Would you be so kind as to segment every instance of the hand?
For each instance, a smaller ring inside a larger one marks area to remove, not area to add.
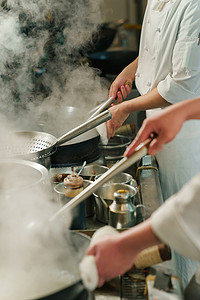
[[[111,112],[112,116],[112,118],[106,123],[107,127],[107,135],[108,139],[109,139],[114,136],[117,129],[122,126],[122,125],[127,118],[128,118],[129,114],[125,110],[126,103],[125,102],[120,104],[112,106],[109,110]]]
[[[122,102],[122,100],[127,98],[128,94],[130,94],[132,88],[132,84],[135,79],[135,74],[137,67],[137,58],[133,63],[129,64],[117,77],[112,84],[110,88],[109,97],[112,97],[117,100],[118,103]]]
[[[95,256],[95,261],[97,268],[99,277],[99,281],[98,286],[102,286],[105,281],[116,277],[123,274],[132,268],[140,252],[146,248],[156,245],[160,244],[161,241],[159,240],[153,231],[150,218],[149,219],[121,233],[107,236],[96,242],[91,246],[87,250],[86,254]]]
[[[124,247],[124,243],[121,242],[120,235],[115,236],[111,236],[107,237],[100,241],[95,243],[94,245],[87,250],[86,254],[95,256],[95,262],[98,270],[99,280],[98,287],[101,287],[104,283],[106,281],[116,277],[123,274],[131,268],[139,252],[134,250],[134,248],[130,247]]]
[[[163,144],[166,144],[173,140],[182,127],[184,120],[181,114],[176,114],[174,110],[173,106],[165,109],[161,112],[152,117],[148,118],[144,120],[142,126],[138,132],[137,136],[134,140],[126,150],[124,155],[128,157],[132,154],[137,146],[151,136],[155,136],[150,144],[148,148],[148,153],[151,155],[155,155],[158,151],[162,149]]]

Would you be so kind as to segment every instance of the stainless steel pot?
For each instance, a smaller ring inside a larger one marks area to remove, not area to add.
[[[83,203],[81,203],[75,207],[72,211],[72,222],[71,229],[85,229],[86,227],[86,220],[85,218],[93,215],[94,213],[94,206],[95,204],[93,195],[92,195],[86,199]],[[60,183],[54,186],[54,190],[56,194],[57,200],[60,204],[62,206],[69,202],[72,199],[65,196],[65,190],[64,183]],[[84,188],[91,184],[92,182],[87,180],[83,180],[83,188]]]
[[[112,137],[109,141],[107,145],[98,144],[101,152],[104,157],[109,157],[122,156],[128,145],[131,143],[132,139],[126,136],[119,135],[115,135],[117,136]]]
[[[81,174],[82,177],[87,180],[95,180],[95,177],[100,174],[105,173],[108,169],[109,168],[101,165],[93,164],[95,165],[90,164],[92,165],[86,165],[82,171]],[[80,169],[76,169],[76,172],[80,171],[78,170]]]
[[[119,183],[128,184],[136,188],[137,190],[137,183],[135,179],[133,179],[133,176],[127,173],[121,173],[117,174],[107,181],[106,184],[115,183]],[[103,175],[101,174],[100,174],[96,176],[95,179],[96,180],[101,176]]]
[[[136,188],[133,187],[129,185],[120,183],[112,183],[108,184],[105,184],[100,187],[94,194],[95,198],[96,212],[96,219],[105,224],[108,224],[109,220],[109,206],[113,203],[114,197],[114,192],[121,189],[126,190],[128,190],[130,193],[131,200],[133,204],[135,203],[135,199],[137,192]]]

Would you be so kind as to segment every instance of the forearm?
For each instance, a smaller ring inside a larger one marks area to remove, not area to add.
[[[171,105],[163,98],[162,98],[158,92],[157,87],[146,94],[122,103],[119,105],[123,106],[121,107],[124,111],[128,113],[136,111],[152,109],[157,108],[161,108]]]
[[[177,112],[179,111],[180,115],[181,113],[184,120],[185,121],[193,119],[200,119],[200,98],[194,98],[196,99],[192,99],[184,101],[178,104],[177,105]]]
[[[130,249],[132,252],[134,248],[134,253],[138,253],[138,254],[143,250],[149,247],[160,244],[161,242],[157,236],[155,234],[152,228],[150,219],[148,219],[140,224],[120,234],[120,240],[119,245],[120,245],[125,249]]]
[[[132,81],[136,80],[135,79],[135,75],[138,65],[138,56],[135,60],[126,67],[124,69],[122,72],[123,72],[127,73],[126,72],[130,73],[131,71],[132,77]]]

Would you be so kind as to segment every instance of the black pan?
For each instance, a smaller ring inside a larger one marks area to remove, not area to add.
[[[124,68],[138,57],[138,51],[124,50],[122,51],[105,51],[93,53],[89,54],[88,57],[91,66],[100,69],[103,74],[109,74],[118,75]]]

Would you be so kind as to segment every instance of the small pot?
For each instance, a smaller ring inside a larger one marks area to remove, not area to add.
[[[126,136],[118,135],[116,135],[110,139],[107,145],[105,145],[99,144],[99,148],[103,157],[106,159],[110,157],[122,157],[123,155],[123,154],[130,143],[131,143],[132,139]]]
[[[72,222],[71,229],[86,229],[86,220],[85,218],[93,215],[94,213],[94,196],[92,195],[89,197],[83,202],[78,205],[74,208],[72,210]],[[56,185],[55,185],[54,189],[55,193],[56,191],[57,199],[61,205],[62,206],[69,202],[72,198],[67,197],[66,198],[64,189],[65,189],[64,183],[63,182]],[[83,180],[83,188],[87,187],[88,185],[92,183],[92,182],[87,180]]]
[[[133,203],[134,205],[137,192],[137,189],[131,185],[119,183],[112,183],[108,184],[105,184],[100,187],[94,194],[95,198],[96,212],[96,216],[97,220],[105,224],[109,224],[109,206],[113,203],[114,197],[114,192],[121,189],[129,191],[132,203]]]
[[[108,180],[106,184],[115,183],[119,183],[128,184],[136,188],[137,190],[137,183],[135,179],[133,179],[132,175],[131,175],[127,173],[118,173],[118,174],[114,176],[109,180]],[[103,174],[100,174],[95,177],[95,181],[96,180]]]

